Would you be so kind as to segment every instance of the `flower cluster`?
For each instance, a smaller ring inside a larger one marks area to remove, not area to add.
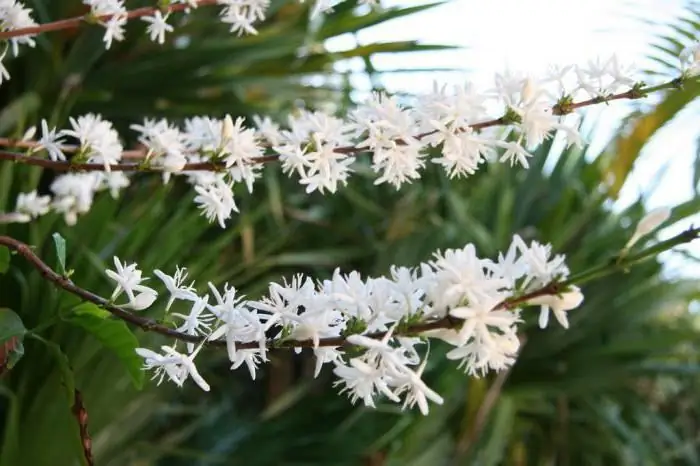
[[[78,143],[73,160],[103,164],[104,172],[70,173],[57,177],[49,187],[54,196],[39,196],[36,192],[22,193],[17,198],[15,211],[5,217],[5,221],[28,222],[52,210],[63,215],[66,223],[72,225],[76,223],[78,215],[86,213],[90,210],[96,193],[107,189],[115,199],[121,190],[129,185],[129,180],[124,173],[110,171],[110,165],[120,162],[123,151],[123,147],[119,141],[119,135],[113,128],[111,123],[103,119],[98,115],[89,114],[76,118],[70,118],[70,128],[59,131],[49,128],[45,120],[41,122],[42,136],[34,147],[29,150],[29,155],[39,150],[44,150],[49,159],[56,161],[67,161],[66,156],[61,149],[66,137],[74,139]],[[25,135],[25,139],[33,137],[37,128],[31,128]]]
[[[615,56],[605,62],[594,61],[583,67],[553,68],[541,79],[510,72],[496,74],[492,89],[477,90],[471,83],[451,89],[437,86],[429,93],[406,102],[382,93],[374,94],[344,119],[323,112],[300,110],[281,126],[266,118],[255,118],[255,127],[249,127],[244,119],[197,117],[187,119],[181,128],[164,119],[146,121],[131,126],[145,150],[137,162],[126,166],[134,171],[146,169],[163,172],[165,182],[173,175],[183,175],[196,191],[195,202],[210,221],[217,221],[222,227],[237,209],[234,197],[234,186],[242,182],[250,193],[265,161],[278,160],[287,175],[297,177],[308,193],[316,191],[333,193],[347,182],[360,153],[369,153],[371,167],[377,176],[375,184],[387,183],[398,188],[419,178],[428,161],[443,168],[450,177],[463,177],[473,174],[484,162],[497,160],[527,168],[532,148],[561,131],[570,143],[581,143],[574,123],[555,110],[557,104],[579,95],[596,98],[629,89],[635,82],[623,72]],[[71,129],[57,130],[42,122],[40,139],[32,141],[33,129],[23,142],[31,147],[30,154],[46,153],[51,160],[66,161],[65,137],[78,140],[77,153],[70,163],[86,161],[104,164],[105,176],[65,175],[73,188],[80,179],[86,183],[79,208],[63,207],[67,219],[74,221],[75,213],[86,212],[95,190],[109,186],[114,196],[129,181],[122,175],[112,175],[110,166],[122,160],[120,139],[110,124],[98,115],[87,115],[70,120]],[[58,202],[52,202],[52,206],[64,206]],[[38,214],[43,209],[32,209]],[[20,204],[15,211],[22,212]],[[21,220],[28,217],[13,216]]]
[[[520,308],[527,305],[541,305],[539,324],[544,327],[551,311],[563,327],[568,327],[567,311],[579,306],[583,298],[578,288],[553,289],[552,284],[560,283],[569,274],[562,255],[553,256],[550,247],[534,241],[529,245],[516,235],[507,251],[495,261],[478,257],[472,245],[436,253],[432,260],[413,268],[392,266],[390,276],[363,278],[356,272],[344,274],[337,270],[330,279],[316,281],[300,274],[287,281],[270,284],[267,295],[258,300],[249,300],[228,284],[219,290],[210,282],[206,293],[199,293],[184,269],[178,267],[172,276],[157,269],[154,273],[167,289],[168,300],[165,309],[181,334],[200,337],[200,343],[187,342],[182,350],[175,345],[162,347],[161,353],[142,348],[136,350],[145,360],[145,369],[154,369],[159,382],[166,378],[181,386],[190,376],[205,391],[210,387],[196,369],[194,359],[207,341],[225,340],[232,370],[245,365],[253,379],[260,364],[266,361],[269,347],[311,347],[316,359],[316,377],[326,363],[332,365],[341,393],[347,393],[353,403],[361,399],[366,406],[373,406],[380,395],[407,408],[417,404],[423,413],[428,412],[428,400],[441,404],[442,398],[421,380],[426,358],[420,348],[432,337],[453,345],[446,357],[458,361],[467,373],[480,377],[491,370],[500,372],[513,364],[520,346],[516,326],[522,321]],[[158,297],[156,290],[143,284],[144,279],[136,264],[123,264],[115,257],[115,271],[107,270],[107,276],[117,284],[112,301],[125,294],[128,301],[121,306],[139,311],[151,307]],[[185,308],[186,312],[170,312],[177,307]]]

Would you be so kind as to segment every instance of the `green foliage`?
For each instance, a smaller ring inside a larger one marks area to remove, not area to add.
[[[272,362],[254,383],[243,370],[231,373],[224,352],[206,352],[199,363],[213,389],[208,395],[189,385],[181,389],[148,383],[137,393],[137,361],[129,353],[136,344],[153,347],[163,341],[157,336],[131,331],[95,306],[80,304],[42,279],[26,262],[14,260],[8,274],[0,275],[0,305],[12,307],[30,329],[51,321],[38,338],[28,339],[25,359],[2,379],[0,465],[64,465],[81,456],[74,420],[59,391],[78,387],[84,395],[98,465],[187,465],[348,464],[422,465],[453,464],[698,464],[694,427],[700,411],[697,395],[698,337],[695,320],[684,312],[698,288],[693,283],[661,281],[661,264],[652,261],[585,286],[585,305],[571,314],[572,329],[537,329],[533,311],[525,312],[525,342],[517,365],[508,373],[479,380],[460,373],[436,344],[426,371],[426,382],[446,397],[444,406],[433,406],[428,417],[381,403],[377,411],[353,406],[332,387],[327,373],[313,381],[313,362],[306,352],[296,357],[286,350],[272,351]],[[508,244],[513,233],[554,244],[555,251],[565,253],[574,273],[616,255],[645,211],[641,201],[618,213],[610,211],[605,179],[611,161],[576,149],[556,150],[549,143],[538,151],[528,172],[494,164],[469,180],[448,180],[440,170],[428,169],[421,183],[398,190],[374,185],[365,159],[349,185],[334,196],[307,195],[274,166],[267,167],[254,195],[236,192],[241,212],[226,230],[211,227],[198,215],[185,186],[140,176],[121,200],[100,196],[92,210],[70,229],[53,215],[27,225],[0,226],[0,232],[31,243],[40,257],[71,263],[73,282],[100,295],[110,295],[111,285],[103,274],[113,255],[138,263],[146,271],[186,266],[202,291],[208,282],[229,282],[253,298],[264,292],[268,282],[300,271],[327,277],[336,266],[372,274],[386,274],[390,264],[411,265],[428,258],[434,250],[474,243],[481,254],[493,256]],[[358,46],[336,54],[323,50],[322,41],[427,8],[431,5],[359,14],[355,2],[343,2],[317,25],[307,21],[308,5],[273,2],[274,14],[256,37],[233,38],[212,20],[213,10],[202,9],[180,30],[191,42],[180,49],[174,39],[163,48],[151,45],[137,30],[127,32],[130,39],[104,52],[96,27],[39,37],[37,48],[10,63],[13,80],[0,89],[2,134],[18,136],[41,116],[56,124],[80,112],[94,111],[116,121],[121,130],[144,116],[281,114],[303,99],[311,108],[328,102],[340,108],[352,102],[348,77],[334,72],[333,65],[347,58],[422,49],[411,42]],[[9,210],[17,192],[45,187],[48,175],[33,168],[0,164],[0,209]],[[32,1],[41,21],[82,13],[78,1]],[[677,207],[669,224],[696,213],[699,198]],[[639,148],[634,143],[615,177],[623,183]],[[54,231],[67,241],[64,256],[50,238]],[[320,78],[321,85],[310,86],[310,78]]]
[[[139,346],[138,341],[132,332],[123,321],[113,319],[110,313],[91,303],[83,303],[61,312],[61,319],[82,328],[91,334],[107,348],[115,353],[118,358],[127,370],[135,387],[139,389],[143,386],[144,376],[142,369],[143,360],[136,354],[135,349]]]
[[[340,34],[355,34],[372,25],[431,7],[395,8],[379,11],[360,10],[354,1],[343,2],[332,15],[314,23],[308,22],[309,3],[272,1],[272,15],[255,37],[237,38],[215,19],[217,8],[199,8],[164,46],[152,45],[143,34],[144,24],[135,20],[127,31],[127,39],[104,51],[101,27],[89,26],[37,36],[37,47],[5,62],[14,78],[0,87],[0,135],[17,138],[44,117],[53,125],[64,126],[68,117],[95,111],[114,121],[121,134],[129,135],[128,125],[149,117],[180,118],[204,114],[214,116],[268,114],[276,118],[297,107],[301,98],[310,109],[322,105],[346,106],[352,103],[351,73],[337,73],[336,65],[352,56],[370,61],[376,53],[405,53],[446,48],[409,42],[351,46],[333,54],[322,43]],[[114,255],[139,263],[148,273],[156,268],[171,272],[176,264],[187,265],[203,290],[208,280],[219,285],[227,280],[252,294],[260,293],[268,280],[290,271],[323,272],[334,266],[365,261],[374,252],[355,241],[355,231],[329,232],[316,224],[332,206],[322,206],[318,196],[310,199],[275,168],[270,167],[253,195],[236,193],[241,213],[225,231],[209,225],[192,204],[192,191],[176,182],[164,186],[157,177],[135,176],[128,192],[120,199],[99,197],[90,213],[81,218],[75,227],[68,227],[54,214],[27,225],[0,225],[0,232],[31,244],[35,253],[62,274],[70,264],[72,282],[107,297],[112,285],[103,274]],[[98,464],[129,464],[139,457],[155,459],[164,452],[141,448],[150,438],[179,443],[178,435],[167,434],[167,422],[182,404],[175,401],[183,392],[149,383],[139,393],[132,387],[144,380],[132,351],[137,341],[149,348],[165,342],[157,337],[128,330],[123,324],[105,318],[101,310],[82,305],[46,281],[24,261],[18,259],[0,280],[0,305],[15,309],[29,329],[38,329],[36,337],[26,341],[26,359],[5,374],[0,385],[0,439],[0,463],[4,466],[71,464],[82,456],[75,421],[60,392],[73,385],[83,393]],[[17,193],[37,189],[44,193],[55,174],[4,163],[0,167],[0,211],[11,211]],[[26,0],[40,22],[83,14],[85,6],[79,1]],[[145,0],[129,2],[131,8],[154,3]],[[6,251],[0,247],[0,266],[6,267]],[[229,394],[231,381],[216,387]]]
[[[43,344],[53,358],[55,362],[61,377],[61,384],[65,391],[67,401],[69,407],[72,407],[73,403],[76,386],[75,385],[75,378],[68,358],[59,345],[43,338],[35,334],[31,334],[30,336]]]

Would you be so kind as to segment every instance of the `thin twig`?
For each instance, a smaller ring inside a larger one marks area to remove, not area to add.
[[[151,318],[141,316],[115,305],[108,300],[77,286],[67,277],[55,272],[35,254],[29,245],[8,236],[0,236],[0,246],[5,246],[20,255],[39,271],[44,278],[60,288],[71,293],[85,301],[93,303],[109,312],[114,316],[143,330],[157,333],[186,342],[201,343],[211,346],[226,346],[226,342],[221,340],[211,341],[204,337],[185,334],[166,326]],[[509,298],[496,305],[493,310],[506,309],[514,309],[537,297],[559,294],[571,285],[580,284],[608,275],[617,271],[628,269],[632,265],[644,261],[678,245],[690,242],[700,236],[700,228],[693,227],[667,240],[632,255],[614,258],[601,265],[573,276],[562,282],[553,282],[531,292]],[[395,335],[417,335],[431,330],[459,328],[464,321],[450,316],[413,325],[394,331]],[[277,348],[315,347],[313,340],[269,340],[266,347]],[[344,336],[319,339],[319,346],[332,347],[342,346],[347,342]],[[240,349],[251,349],[259,347],[259,342],[246,342],[235,345]],[[385,336],[386,332],[375,332],[365,336],[379,340]]]
[[[562,116],[570,113],[574,110],[614,100],[632,99],[639,99],[652,92],[677,87],[680,77],[666,83],[655,86],[645,87],[636,87],[627,91],[605,97],[599,97],[571,103],[558,103],[551,108],[552,114]],[[37,166],[56,171],[85,172],[98,171],[102,172],[106,171],[104,164],[96,163],[76,163],[69,161],[56,161],[9,151],[0,151],[0,160],[9,161],[22,164]],[[119,163],[109,165],[109,170],[116,172],[153,172],[162,173],[165,168],[139,163]],[[227,169],[224,162],[199,162],[185,164],[180,171],[219,171]],[[34,149],[42,147],[38,141],[26,141],[7,138],[0,138],[0,147],[10,147]],[[495,119],[479,122],[457,130],[466,131],[470,129],[476,131],[492,127],[508,125],[508,119],[501,117]],[[351,156],[355,156],[370,151],[370,147],[343,146],[334,149],[334,152]],[[122,154],[123,159],[144,159],[147,155],[147,150],[126,150]],[[249,164],[261,164],[279,161],[279,155],[272,154],[252,159]],[[438,129],[415,135],[415,139],[420,140],[438,133]],[[77,152],[81,147],[72,145],[60,147],[67,152]],[[396,140],[396,144],[404,144],[402,140]]]
[[[92,15],[88,14],[59,20],[30,27],[14,29],[14,30],[0,32],[0,40],[6,40],[17,37],[40,34],[46,32],[78,28],[84,23],[91,23],[94,19]],[[165,13],[178,12],[193,8],[186,3],[180,3],[162,7],[143,7],[128,11],[125,15],[127,19],[133,19],[152,15],[158,11]],[[204,6],[215,5],[218,0],[198,0],[197,6]],[[119,15],[103,15],[96,18],[102,21],[108,21],[113,17]]]
[[[88,413],[84,404],[81,392],[76,389],[74,392],[74,403],[72,408],[72,412],[76,419],[78,424],[80,437],[84,456],[87,466],[94,466],[95,464],[92,449],[92,444],[91,437],[88,430]]]

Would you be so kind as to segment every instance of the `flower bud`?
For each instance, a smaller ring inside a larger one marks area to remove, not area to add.
[[[700,42],[697,42],[683,49],[679,56],[682,65],[692,68],[700,64]]]
[[[644,216],[637,226],[634,236],[638,236],[641,237],[650,233],[657,228],[671,216],[671,209],[667,207],[661,207],[663,208],[658,208],[651,211]]]
[[[227,113],[222,124],[222,131],[221,136],[222,144],[226,144],[233,137],[234,131],[234,125],[231,116]]]
[[[133,301],[128,304],[128,307],[136,311],[144,310],[151,306],[157,298],[157,293],[152,290],[148,290],[140,293],[136,295]]]

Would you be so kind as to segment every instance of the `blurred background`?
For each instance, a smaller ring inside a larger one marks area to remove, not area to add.
[[[434,347],[425,378],[446,400],[425,416],[380,403],[376,411],[353,406],[333,388],[328,373],[315,380],[311,358],[277,351],[254,383],[243,369],[232,373],[225,354],[209,350],[198,364],[213,388],[205,395],[196,387],[157,386],[148,380],[139,391],[138,360],[126,356],[136,342],[130,334],[105,346],[100,333],[60,319],[41,333],[54,347],[27,340],[24,357],[0,378],[0,466],[81,465],[78,429],[65,396],[55,353],[66,356],[88,411],[96,464],[101,466],[222,465],[684,465],[700,463],[698,442],[700,330],[695,315],[699,251],[693,246],[585,286],[586,303],[571,315],[571,329],[538,329],[533,318],[522,327],[527,341],[513,370],[481,379],[467,378]],[[138,262],[145,271],[187,266],[199,284],[229,282],[253,298],[264,292],[269,282],[299,271],[326,278],[335,267],[374,275],[386,273],[390,264],[411,265],[428,258],[434,250],[474,243],[481,255],[494,256],[515,234],[553,244],[554,250],[566,254],[571,270],[584,270],[619,252],[648,208],[664,205],[674,207],[661,238],[693,222],[700,206],[698,156],[698,83],[690,83],[681,91],[655,95],[641,101],[598,106],[587,113],[581,128],[588,143],[584,149],[563,149],[556,139],[539,147],[528,171],[494,164],[466,180],[448,180],[439,169],[428,169],[420,183],[397,190],[373,184],[372,175],[362,170],[336,196],[307,195],[274,166],[267,167],[255,193],[236,192],[241,212],[225,231],[207,224],[195,209],[188,186],[139,175],[118,201],[103,194],[90,212],[69,229],[53,214],[28,225],[0,225],[0,233],[31,243],[50,264],[54,254],[51,234],[58,231],[67,240],[68,264],[76,283],[103,296],[112,292],[103,272],[113,255]],[[128,135],[128,125],[146,116],[178,119],[195,115],[268,115],[279,119],[299,105],[344,111],[372,90],[384,89],[402,96],[427,90],[434,79],[457,83],[468,79],[484,84],[506,67],[540,73],[549,63],[568,64],[617,53],[624,62],[637,62],[647,82],[666,81],[678,75],[678,53],[700,33],[700,3],[688,1],[622,1],[456,0],[444,3],[385,1],[376,11],[346,0],[328,14],[309,21],[309,4],[272,0],[271,15],[256,37],[236,38],[217,22],[215,9],[202,8],[181,23],[164,47],[151,44],[136,21],[127,32],[127,40],[104,51],[99,27],[39,36],[36,46],[7,63],[12,80],[0,87],[0,136],[17,137],[43,117],[60,126],[71,116],[97,111]],[[7,273],[0,275],[0,306],[14,309],[30,329],[76,303],[14,258]],[[12,210],[17,193],[47,188],[55,174],[4,163],[0,167],[0,211]],[[80,1],[26,0],[40,23],[85,13]],[[141,347],[161,344],[159,337],[134,331]],[[129,8],[153,3],[133,0]],[[611,186],[604,182],[612,173],[617,181]]]

